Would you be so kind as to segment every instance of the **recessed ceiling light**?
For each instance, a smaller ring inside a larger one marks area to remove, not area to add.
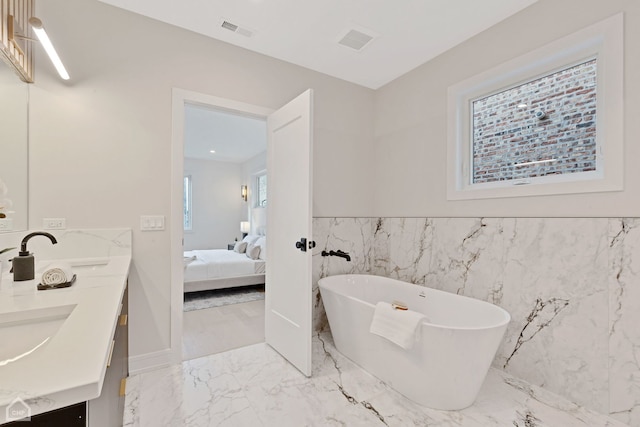
[[[214,150],[210,150],[210,153],[214,154],[216,151]]]

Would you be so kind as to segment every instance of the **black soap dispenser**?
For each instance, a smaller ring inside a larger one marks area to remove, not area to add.
[[[58,242],[53,235],[45,232],[33,232],[24,237],[21,243],[21,248],[18,256],[12,259],[13,281],[22,281],[33,280],[35,277],[35,262],[34,255],[27,250],[27,243],[32,237],[40,235],[47,237],[51,240],[52,244],[56,244]]]

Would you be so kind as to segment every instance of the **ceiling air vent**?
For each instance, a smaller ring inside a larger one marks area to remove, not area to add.
[[[374,36],[365,33],[354,29],[351,29],[337,42],[342,45],[359,51],[361,50],[374,39]]]
[[[225,20],[224,22],[223,20],[221,27],[229,30],[235,33],[238,28],[238,26]]]
[[[226,20],[223,20],[221,26],[223,28],[246,37],[252,37],[254,32],[246,28],[241,27]]]

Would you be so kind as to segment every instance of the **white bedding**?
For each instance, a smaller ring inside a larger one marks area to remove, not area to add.
[[[184,274],[184,282],[200,281],[220,278],[259,274],[264,274],[265,270],[265,261],[260,259],[256,260],[252,260],[244,254],[238,253],[232,250],[218,249],[204,250],[184,251],[184,258],[185,269]]]

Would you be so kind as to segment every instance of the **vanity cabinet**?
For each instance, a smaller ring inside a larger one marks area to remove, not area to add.
[[[128,285],[124,292],[120,313],[118,317],[116,330],[113,338],[110,359],[106,372],[100,397],[88,402],[88,427],[122,427],[124,411],[126,382],[128,375]]]
[[[110,349],[109,359],[100,396],[95,399],[61,408],[48,412],[32,416],[30,422],[18,421],[7,423],[2,426],[24,427],[121,427],[123,423],[126,381],[128,374],[128,285],[124,291],[120,312],[116,320],[117,324]]]
[[[60,426],[69,427],[83,427],[87,426],[87,402],[82,402],[80,403],[37,415],[31,417],[30,421],[17,421],[4,424],[4,426],[21,427],[56,427]]]

